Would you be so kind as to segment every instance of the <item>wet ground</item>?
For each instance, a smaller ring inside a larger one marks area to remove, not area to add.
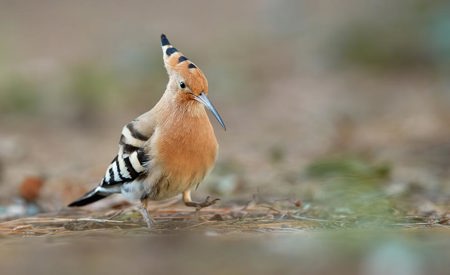
[[[260,206],[246,206],[242,207],[205,209],[197,213],[182,207],[171,207],[153,213],[156,223],[153,228],[147,229],[137,212],[130,208],[104,212],[66,211],[4,222],[0,224],[0,266],[3,274],[59,274],[62,270],[66,274],[211,274],[328,274],[332,273],[353,274],[447,274],[450,251],[450,228],[447,220],[435,223],[413,221],[366,227],[362,225],[345,226],[343,221],[316,219],[298,211],[292,210],[282,213]]]

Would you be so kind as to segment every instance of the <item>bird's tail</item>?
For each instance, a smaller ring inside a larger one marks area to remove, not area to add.
[[[95,188],[88,192],[80,198],[73,202],[68,205],[68,207],[79,207],[84,206],[91,203],[95,202],[104,198],[110,195],[110,194],[102,192],[96,188]]]

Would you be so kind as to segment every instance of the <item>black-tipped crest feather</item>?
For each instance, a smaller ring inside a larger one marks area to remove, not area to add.
[[[168,56],[169,56],[178,51],[176,48],[172,47],[171,48],[167,48],[166,53]]]
[[[161,45],[164,46],[170,45],[170,43],[165,34],[161,34]]]

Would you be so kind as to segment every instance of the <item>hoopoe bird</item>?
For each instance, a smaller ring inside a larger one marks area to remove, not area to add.
[[[154,223],[147,209],[148,200],[161,200],[176,196],[181,193],[184,205],[200,209],[214,204],[218,199],[212,200],[208,197],[202,202],[196,202],[191,200],[191,190],[200,184],[205,177],[212,169],[216,160],[218,145],[213,128],[209,120],[205,107],[211,112],[223,128],[226,129],[224,122],[216,109],[208,98],[208,82],[202,71],[192,62],[174,47],[170,43],[166,36],[162,33],[161,40],[164,64],[168,74],[169,80],[165,91],[158,103],[149,111],[141,115],[123,127],[120,139],[118,153],[109,166],[101,183],[96,187],[77,200],[71,203],[68,207],[79,207],[95,202],[116,193],[121,193],[128,201],[139,202],[138,208],[149,228]]]

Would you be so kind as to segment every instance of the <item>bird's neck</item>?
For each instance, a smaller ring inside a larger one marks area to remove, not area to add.
[[[196,118],[207,117],[206,111],[203,105],[197,101],[193,99],[191,95],[187,94],[180,93],[176,91],[166,90],[166,91],[159,101],[155,107],[155,111],[159,113],[165,117],[170,117],[174,116],[179,117],[189,117]]]

